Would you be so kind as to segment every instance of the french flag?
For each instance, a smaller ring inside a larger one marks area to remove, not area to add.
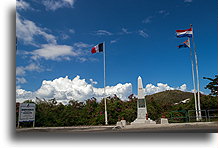
[[[92,55],[94,53],[100,52],[103,52],[103,43],[101,43],[97,45],[93,47],[92,47],[91,51]]]
[[[192,28],[188,28],[190,29],[182,30],[176,30],[176,33],[178,38],[185,37],[192,37],[193,33]]]

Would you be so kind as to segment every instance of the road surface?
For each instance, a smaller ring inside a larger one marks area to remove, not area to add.
[[[216,122],[199,122],[197,123],[178,123],[162,125],[161,124],[147,125],[133,126],[127,125],[126,127],[120,128],[121,127],[114,128],[115,126],[114,125],[106,126],[82,126],[62,127],[44,127],[26,128],[22,128],[16,129],[16,134],[19,135],[24,135],[28,133],[76,133],[93,133],[91,134],[97,133],[95,134],[102,133],[106,134],[109,133],[218,133],[218,123]]]

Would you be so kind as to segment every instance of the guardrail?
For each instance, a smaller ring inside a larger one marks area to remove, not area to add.
[[[170,117],[169,122],[187,122],[188,119],[187,112],[186,110],[181,110],[179,111],[174,111],[170,112]]]
[[[200,122],[198,121],[202,122],[206,122],[217,121],[218,119],[218,109],[211,109],[207,110],[184,110],[175,111],[171,111],[170,114],[169,122],[171,122],[172,124],[172,122],[176,123],[181,122],[197,122],[195,121]],[[200,111],[201,113],[201,118],[197,117],[196,115],[196,111],[198,112]]]
[[[202,121],[207,122],[207,111],[205,110],[188,110],[188,114],[189,122]],[[196,115],[196,111],[199,112],[201,112],[201,117],[197,116]]]
[[[209,123],[211,121],[218,120],[218,109],[211,109],[207,111],[208,113],[208,117]]]

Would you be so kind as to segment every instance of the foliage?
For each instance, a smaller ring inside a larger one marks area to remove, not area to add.
[[[218,74],[217,76],[216,74],[214,79],[205,77],[202,78],[210,80],[211,82],[206,85],[205,89],[210,89],[211,91],[210,95],[212,95],[217,96],[218,86]]]
[[[79,102],[75,100],[70,100],[65,106],[61,103],[57,103],[57,100],[55,98],[48,101],[37,98],[36,104],[36,116],[35,127],[46,127],[67,126],[90,125],[105,125],[105,119],[104,115],[105,111],[104,104],[104,98],[99,102],[94,98],[89,99],[84,102]],[[153,120],[159,120],[163,115],[170,119],[171,111],[178,111],[183,110],[185,111],[190,110],[194,110],[194,103],[193,94],[191,93],[174,90],[166,91],[151,95],[145,97],[149,116]],[[115,95],[114,97],[106,97],[107,105],[108,123],[111,125],[116,124],[117,121],[124,119],[129,123],[135,120],[137,115],[137,98],[132,95],[128,96],[128,100],[123,101]],[[201,110],[213,109],[217,109],[217,98],[213,96],[201,95]],[[31,127],[32,123],[22,123],[22,126],[26,126]],[[189,101],[186,103],[181,103],[181,101],[186,99],[189,98]],[[177,112],[178,116],[183,116],[183,113],[178,113]],[[33,101],[29,100],[24,103],[30,103]],[[17,119],[18,113],[16,113],[16,121]],[[18,106],[16,106],[16,107],[18,111]]]

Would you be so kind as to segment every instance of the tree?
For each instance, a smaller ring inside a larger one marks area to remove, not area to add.
[[[217,95],[218,87],[218,74],[217,76],[216,74],[214,79],[205,77],[203,77],[203,79],[207,79],[211,81],[211,82],[206,85],[205,89],[210,89],[211,91],[210,95],[218,96]]]

